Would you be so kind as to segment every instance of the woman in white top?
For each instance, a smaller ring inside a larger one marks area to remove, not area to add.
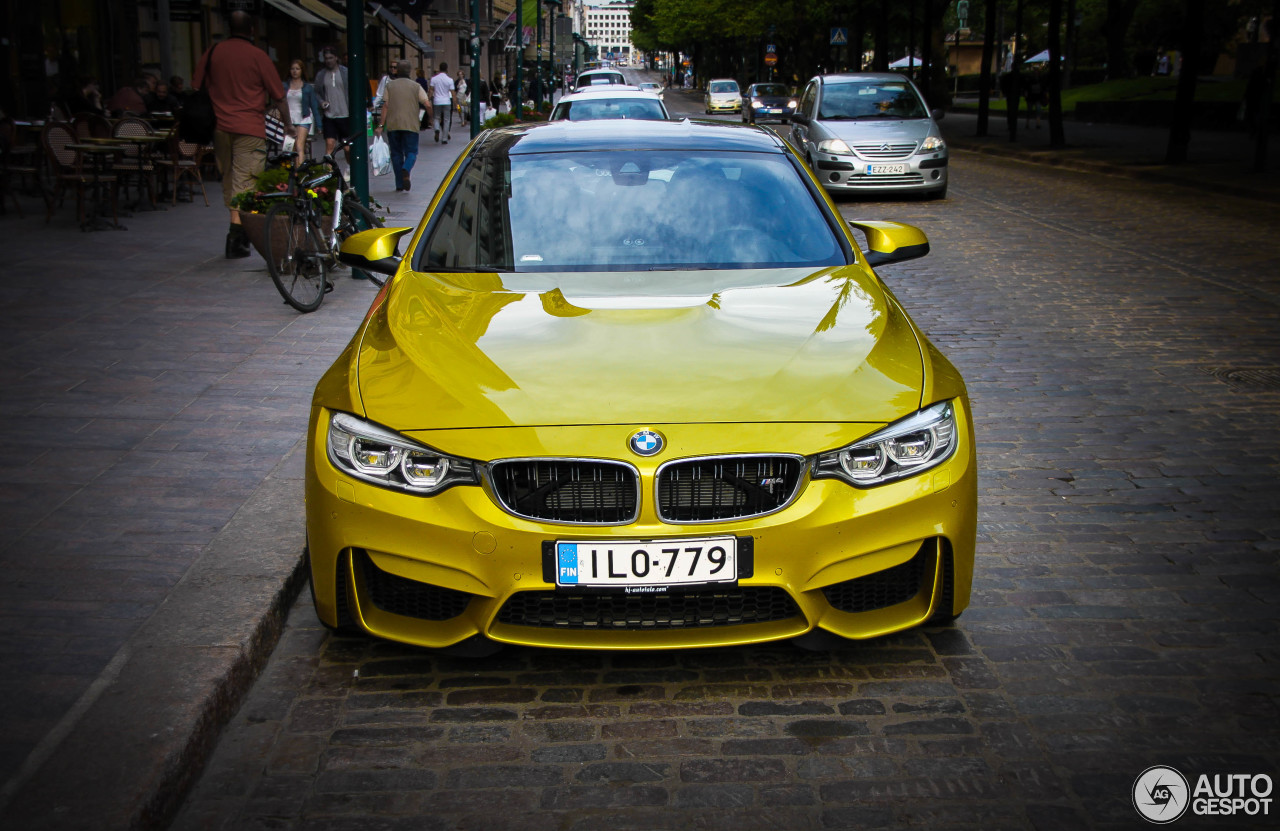
[[[284,96],[289,107],[289,114],[295,129],[295,151],[298,163],[302,163],[306,157],[307,137],[320,110],[318,101],[313,85],[306,80],[303,61],[296,59],[291,62],[289,71],[290,75],[289,80],[284,83]]]

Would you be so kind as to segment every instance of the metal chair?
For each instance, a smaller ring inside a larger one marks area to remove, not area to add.
[[[11,199],[20,218],[25,216],[14,189],[14,180],[29,177],[40,190],[40,194],[48,205],[49,197],[40,180],[40,170],[37,163],[39,148],[35,146],[18,144],[16,127],[13,118],[4,115],[0,120],[0,215],[6,211],[4,197]]]
[[[200,187],[206,206],[209,206],[201,172],[201,164],[205,149],[199,144],[183,141],[175,128],[167,145],[169,152],[168,158],[157,159],[155,163],[161,170],[172,173],[169,177],[169,186],[171,190],[171,206],[176,205],[179,184],[185,179],[193,180]]]
[[[150,153],[142,149],[137,145],[128,145],[122,157],[115,165],[117,172],[138,179],[138,197],[141,201],[142,186],[145,185],[150,203],[155,204],[155,178],[156,168]],[[139,117],[126,117],[117,121],[112,129],[111,137],[126,139],[131,137],[154,136],[156,131],[149,123]]]
[[[82,228],[88,228],[89,222],[85,215],[85,195],[92,188],[94,192],[96,213],[102,187],[110,186],[113,222],[118,226],[118,179],[116,175],[102,171],[84,171],[82,154],[67,145],[77,144],[70,124],[59,122],[48,122],[42,134],[42,144],[46,152],[56,183],[56,192],[47,202],[46,222],[50,221],[56,206],[60,206],[68,186],[75,186],[77,198],[77,219]]]

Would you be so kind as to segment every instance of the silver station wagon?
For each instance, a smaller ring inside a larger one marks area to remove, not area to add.
[[[941,110],[930,111],[916,86],[904,75],[893,73],[854,73],[817,76],[807,83],[791,123],[790,140],[828,192],[895,191],[919,192],[930,198],[945,198],[948,179],[948,152],[936,122],[943,115]]]

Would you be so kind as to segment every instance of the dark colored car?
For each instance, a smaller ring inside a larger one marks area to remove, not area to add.
[[[759,121],[776,120],[785,123],[794,114],[798,100],[796,96],[792,95],[783,83],[758,83],[750,86],[743,96],[742,119],[744,123],[755,123]]]

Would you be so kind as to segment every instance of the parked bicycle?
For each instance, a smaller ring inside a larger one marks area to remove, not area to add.
[[[360,202],[354,188],[345,179],[332,153],[321,160],[306,162],[291,169],[287,190],[279,195],[266,214],[265,247],[269,274],[287,304],[302,312],[315,311],[332,288],[329,278],[330,271],[340,266],[337,257],[342,240],[359,231],[383,226],[382,220]],[[353,268],[353,277],[366,277],[381,286],[385,277]],[[349,146],[353,140],[351,136],[335,146],[334,153]],[[294,157],[288,154],[275,158],[282,161]]]

